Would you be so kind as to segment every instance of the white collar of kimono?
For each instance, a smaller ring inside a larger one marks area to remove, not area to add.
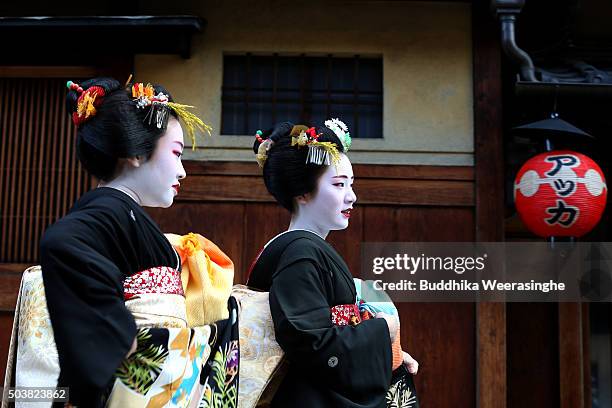
[[[292,229],[282,232],[278,234],[267,242],[264,246],[264,249],[272,242],[279,237],[289,232],[294,231],[306,231],[316,235],[323,239],[325,238],[321,237],[320,236],[320,235],[313,231],[306,229],[301,229],[297,228],[299,229]]]
[[[106,183],[100,182],[97,187],[106,187],[115,189],[122,192],[123,193],[132,199],[136,204],[140,205],[140,201],[136,193],[133,191],[127,188],[122,186],[116,185],[110,183]]]

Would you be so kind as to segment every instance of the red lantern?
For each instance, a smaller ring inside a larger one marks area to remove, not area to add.
[[[567,150],[558,150],[540,154],[528,160],[519,171],[514,181],[514,196],[517,210],[523,221],[532,232],[541,237],[559,237],[564,236],[579,237],[591,231],[600,220],[606,204],[607,188],[602,170],[593,160],[583,154]]]

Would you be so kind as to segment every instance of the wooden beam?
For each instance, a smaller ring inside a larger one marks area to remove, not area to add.
[[[506,406],[506,303],[478,303],[476,309],[476,316],[477,332],[476,337],[477,351],[476,355],[477,365],[476,370],[477,376],[476,393],[477,408],[502,408]]]
[[[582,364],[584,399],[584,408],[591,408],[592,404],[592,395],[591,372],[590,340],[591,335],[590,326],[590,304],[588,303],[581,304],[582,330]]]
[[[474,167],[470,166],[437,166],[415,165],[391,165],[353,164],[354,172],[359,179],[366,178],[433,180],[474,181]],[[236,175],[261,177],[262,172],[258,165],[254,162],[208,161],[185,160],[183,163],[188,176],[195,175]]]
[[[354,187],[358,196],[358,205],[440,206],[445,207],[471,207],[475,205],[474,168],[467,166],[424,166],[366,165],[362,164],[353,166],[357,177]],[[236,162],[185,161],[184,165],[188,176],[182,184],[181,192],[176,202],[250,202],[273,203],[274,199],[266,190],[260,170],[256,163]]]
[[[498,25],[489,10],[489,0],[474,0],[472,8],[474,106],[475,168],[475,198],[476,206],[475,235],[477,241],[503,241],[504,237],[503,227],[504,213],[503,197],[504,175],[503,159],[501,61]],[[502,303],[478,303],[476,308],[477,358],[477,392],[476,400],[478,408],[503,408],[507,406],[506,359],[506,305]]]
[[[559,303],[558,307],[559,313],[559,376],[560,408],[584,408],[584,391],[582,327],[582,307],[580,303],[571,303]],[[590,381],[590,370],[588,376]]]
[[[0,66],[0,77],[9,78],[90,78],[95,76],[98,74],[98,70],[93,67],[81,66]]]
[[[470,207],[474,206],[474,193],[473,182],[469,181],[423,180],[372,178],[360,178],[355,181],[354,188],[358,197],[358,205],[391,205],[406,206],[417,205],[421,206]],[[185,179],[181,186],[181,193],[176,202],[192,202],[196,201],[207,202],[275,202],[266,189],[261,176],[244,176],[196,175],[192,174]]]

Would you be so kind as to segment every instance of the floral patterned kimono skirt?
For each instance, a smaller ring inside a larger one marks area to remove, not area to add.
[[[168,293],[141,294],[131,293],[141,291],[128,283],[126,287],[126,306],[133,313],[137,323],[137,350],[122,362],[115,374],[115,380],[104,396],[104,405],[108,407],[237,407],[239,350],[238,342],[237,305],[234,298],[230,297],[228,303],[229,318],[198,327],[187,327],[182,296]],[[23,276],[11,341],[5,386],[30,387],[56,387],[59,371],[58,355],[48,314],[40,267],[36,266],[28,269]],[[18,407],[39,407],[52,405],[50,401],[45,404],[29,402],[16,403]]]

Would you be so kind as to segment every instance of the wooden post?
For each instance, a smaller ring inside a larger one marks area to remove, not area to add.
[[[584,403],[583,362],[582,307],[580,303],[559,303],[558,307],[559,313],[559,376],[560,408],[584,408]]]
[[[485,0],[478,0],[473,3],[472,13],[474,100],[474,121],[476,189],[476,240],[481,242],[504,241],[503,221],[504,217],[503,190],[504,182],[501,89],[501,62],[499,25],[489,10],[489,2]],[[476,394],[477,408],[505,408],[507,403],[506,392],[506,305],[502,303],[477,303],[476,308],[476,365],[477,375]]]

